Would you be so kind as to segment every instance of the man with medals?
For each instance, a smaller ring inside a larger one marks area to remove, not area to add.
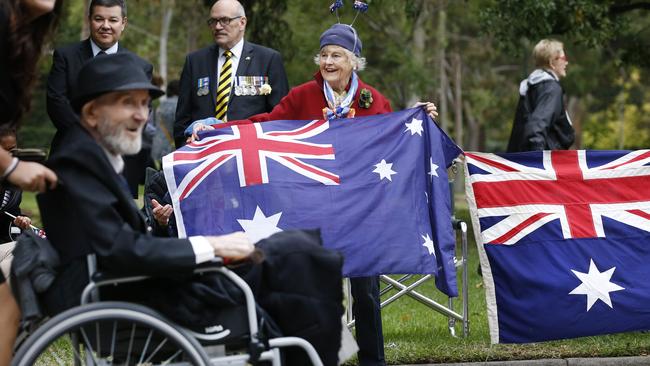
[[[245,41],[244,36],[247,20],[244,8],[238,0],[219,0],[213,4],[207,23],[213,35],[215,44],[191,53],[187,56],[180,80],[180,90],[174,131],[176,147],[180,147],[185,144],[184,130],[194,121],[210,117],[214,117],[222,121],[244,119],[257,114],[271,111],[288,92],[288,82],[280,53],[274,50]]]

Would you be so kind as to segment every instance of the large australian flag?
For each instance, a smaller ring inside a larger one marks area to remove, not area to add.
[[[482,267],[488,307],[488,317],[492,342],[514,343],[531,342],[646,329],[650,329],[650,164],[650,151],[546,151],[506,154],[466,153],[466,189]]]
[[[205,132],[199,141],[190,144],[163,158],[163,165],[181,237],[196,235],[217,235],[243,230],[255,242],[282,230],[320,228],[325,247],[340,251],[344,256],[344,275],[353,277],[395,273],[436,274],[438,287],[451,296],[457,295],[454,261],[455,238],[451,224],[450,193],[446,169],[461,151],[428,116],[420,107],[399,112],[351,119],[301,121],[289,120],[233,125]]]

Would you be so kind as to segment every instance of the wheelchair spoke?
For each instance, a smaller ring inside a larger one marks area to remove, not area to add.
[[[172,361],[182,354],[182,352],[184,351],[180,350],[178,351],[162,363],[164,365],[170,364]]]
[[[142,364],[147,351],[147,349],[151,340],[152,334],[153,334],[153,330],[150,330],[147,337],[145,344],[141,353],[140,359],[138,363],[138,364]]]
[[[111,359],[114,359],[115,355],[116,338],[117,330],[117,321],[113,321],[113,327],[111,341],[111,348],[110,355]]]
[[[165,337],[153,351],[151,355],[147,358],[144,363],[146,364],[150,362],[150,361],[158,352],[167,342],[168,340],[169,339]]]
[[[71,348],[74,355],[75,364],[77,364],[76,360],[77,361],[82,362],[83,360],[79,352],[80,350],[80,345],[78,341],[75,341],[77,337],[71,334],[70,336],[71,340]]]
[[[52,355],[55,360],[56,361],[58,365],[64,366],[66,365],[57,354],[58,353],[53,353],[53,355]]]
[[[98,357],[101,357],[101,351],[100,332],[100,324],[99,322],[95,322],[95,337],[97,352]]]
[[[97,366],[98,364],[96,359],[94,353],[92,346],[83,327],[79,329],[85,343],[85,348],[86,348],[85,352],[87,357],[90,356],[90,358],[93,363],[93,365]]]
[[[53,364],[52,361],[56,362],[56,365],[63,366],[69,365],[63,359],[67,358],[66,355],[61,355],[62,350],[58,350],[54,349],[46,355],[39,358],[38,362],[35,362],[35,365],[40,366],[42,365],[49,366]]]
[[[128,365],[130,360],[131,352],[132,352],[133,344],[135,336],[136,325],[135,322],[132,326],[130,340],[129,338],[129,343],[127,355],[126,365]]]

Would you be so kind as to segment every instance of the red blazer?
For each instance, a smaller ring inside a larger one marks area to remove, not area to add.
[[[314,75],[314,79],[291,89],[287,95],[275,106],[271,112],[258,114],[248,118],[254,122],[261,122],[273,120],[298,120],[323,119],[323,110],[327,105],[325,97],[323,93],[323,79],[319,71]],[[366,84],[359,78],[359,85],[351,107],[355,109],[355,116],[366,116],[392,112],[389,100],[372,87]],[[359,99],[360,91],[364,89],[369,90],[372,94],[373,101],[369,108],[363,108],[359,106]]]

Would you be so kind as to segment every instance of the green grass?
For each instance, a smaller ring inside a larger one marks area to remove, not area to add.
[[[513,360],[549,358],[634,356],[650,354],[650,333],[637,332],[521,345],[490,345],[482,278],[477,275],[478,256],[473,234],[469,224],[469,297],[470,333],[468,338],[455,338],[449,335],[447,318],[433,311],[416,301],[405,297],[393,303],[383,310],[383,322],[387,362],[392,364]],[[33,194],[26,192],[23,197],[22,210],[31,215],[35,225],[40,226],[40,218]],[[443,294],[436,290],[433,281],[429,281],[419,287],[418,291],[433,298],[440,303],[447,304],[447,299]],[[469,214],[463,196],[458,196],[456,210],[459,218],[469,223]],[[460,298],[455,303],[455,311],[459,313],[462,311]],[[458,335],[462,334],[461,322],[457,322],[456,331]],[[459,271],[459,292],[462,279]],[[390,291],[385,298],[394,293]]]

